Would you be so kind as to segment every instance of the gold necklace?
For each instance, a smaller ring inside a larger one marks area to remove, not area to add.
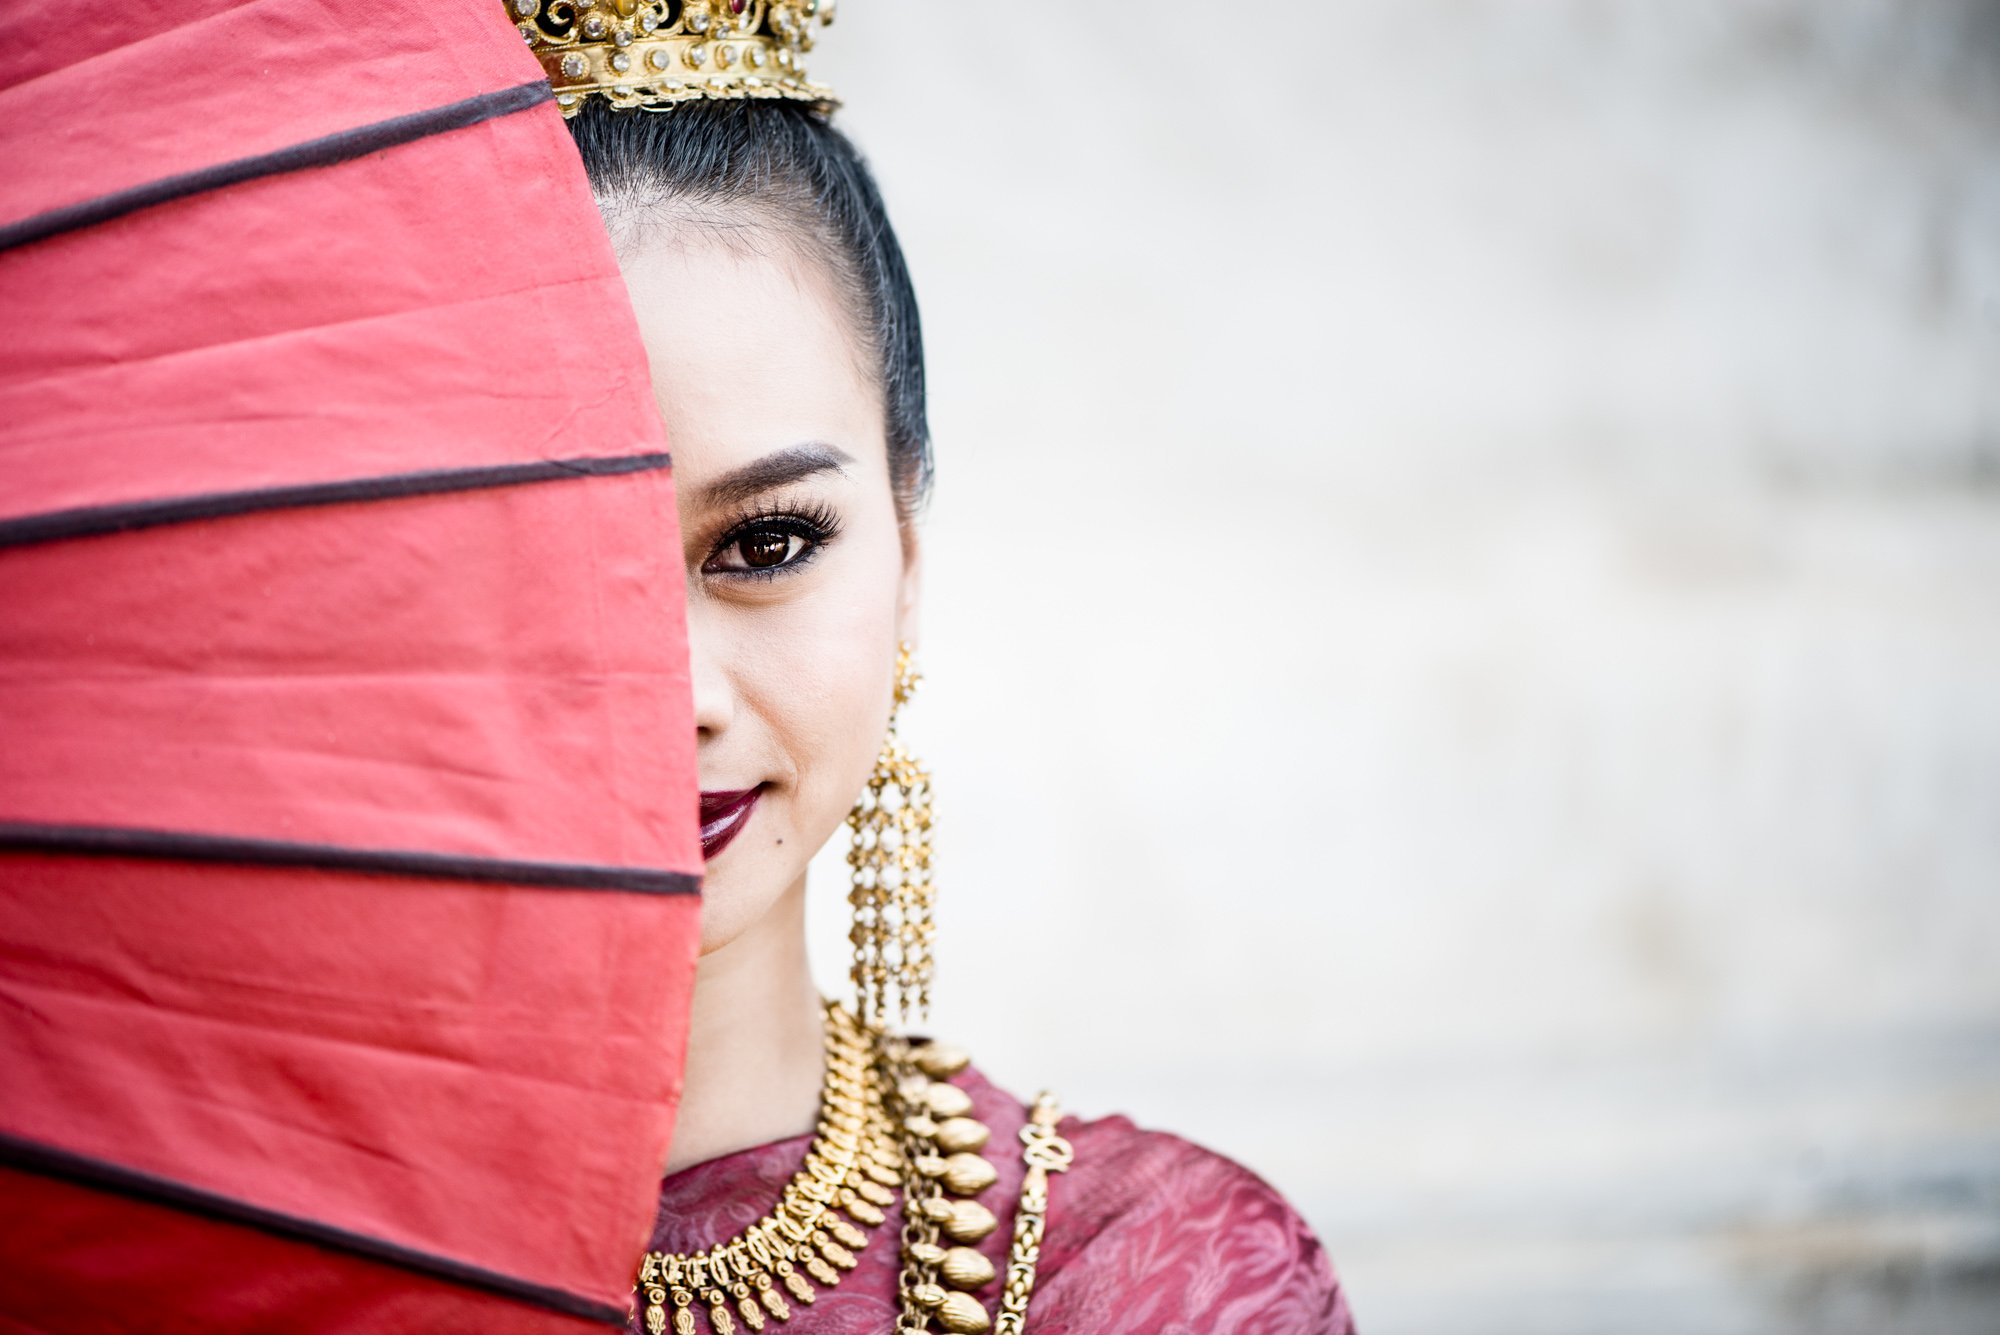
[[[695,1335],[697,1300],[713,1335],[735,1335],[737,1316],[753,1333],[793,1315],[785,1296],[811,1306],[819,1288],[834,1288],[883,1220],[900,1182],[904,1203],[897,1333],[923,1335],[935,1327],[951,1335],[980,1335],[995,1325],[984,1304],[972,1291],[993,1283],[996,1269],[974,1246],[998,1225],[993,1213],[973,1198],[993,1184],[998,1172],[980,1154],[991,1133],[971,1116],[972,1098],[949,1081],[969,1065],[967,1054],[939,1043],[915,1043],[865,1026],[840,1004],[828,1002],[825,1023],[826,1066],[818,1128],[801,1169],[787,1185],[775,1210],[729,1240],[695,1253],[646,1253],[636,1286],[645,1298],[644,1325],[649,1335]],[[1068,1167],[1069,1147],[1055,1133],[1056,1103],[1045,1093],[1022,1133],[1028,1164],[999,1312],[1001,1331],[1019,1332],[1033,1284],[1046,1204],[1046,1173]]]
[[[872,1060],[875,1039],[847,1010],[830,1002],[825,1019],[826,1064],[817,1132],[800,1170],[787,1185],[776,1208],[729,1240],[693,1254],[650,1252],[642,1259],[637,1284],[645,1299],[644,1323],[649,1335],[663,1335],[670,1319],[676,1335],[694,1335],[696,1299],[706,1306],[707,1323],[715,1335],[734,1335],[737,1323],[730,1304],[750,1331],[762,1331],[768,1316],[784,1322],[792,1315],[785,1294],[804,1306],[816,1301],[818,1287],[832,1289],[857,1262],[853,1252],[869,1245],[867,1230],[882,1223],[903,1169],[901,1154],[885,1109],[885,1092]]]

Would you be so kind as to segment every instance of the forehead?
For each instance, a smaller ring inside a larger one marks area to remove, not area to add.
[[[857,335],[826,269],[768,227],[658,226],[622,248],[620,260],[642,335],[677,474],[690,482],[804,441],[824,441],[852,456],[864,468],[887,472],[884,418],[880,391],[862,366]]]

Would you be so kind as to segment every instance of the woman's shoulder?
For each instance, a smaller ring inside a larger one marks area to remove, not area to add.
[[[1035,1329],[1044,1332],[1264,1332],[1270,1335],[1349,1335],[1353,1323],[1329,1258],[1309,1226],[1277,1190],[1248,1168],[1178,1136],[1143,1128],[1126,1116],[1116,1115],[1089,1120],[1065,1117],[1060,1130],[1075,1151],[1071,1169],[1051,1178],[1046,1226],[1032,1308]],[[989,1252],[1002,1268],[1022,1175],[1018,1131],[1026,1122],[1026,1105],[972,1070],[959,1081],[973,1097],[975,1114],[994,1132],[986,1153],[1001,1176],[988,1200],[1002,1221]]]

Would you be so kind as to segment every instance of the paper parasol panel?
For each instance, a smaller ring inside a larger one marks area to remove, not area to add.
[[[668,459],[634,321],[576,156],[529,52],[491,1],[390,7],[350,0],[148,3],[39,13],[35,38],[0,48],[0,572],[0,1287],[0,1327],[31,1330],[583,1330],[623,1322],[678,1098],[697,927],[700,857],[679,544]]]

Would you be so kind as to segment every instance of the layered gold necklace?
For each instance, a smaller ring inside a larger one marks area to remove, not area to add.
[[[805,1159],[773,1210],[730,1239],[694,1253],[649,1252],[641,1262],[637,1285],[648,1335],[697,1335],[698,1310],[713,1335],[735,1335],[739,1323],[756,1333],[772,1320],[786,1322],[852,1269],[902,1187],[904,1209],[897,1332],[910,1335],[936,1330],[971,1335],[993,1329],[994,1320],[974,1291],[994,1282],[995,1267],[972,1246],[995,1229],[996,1216],[974,1198],[997,1180],[997,1170],[979,1154],[990,1136],[987,1127],[970,1117],[971,1098],[949,1080],[968,1066],[966,1054],[939,1044],[915,1043],[870,1029],[839,1004],[825,1005],[825,1065],[819,1123]],[[1046,1202],[1046,1173],[1068,1167],[1070,1147],[1055,1134],[1055,1100],[1044,1094],[1022,1133],[1028,1166],[999,1313],[1002,1331],[1020,1331],[1032,1285]]]

